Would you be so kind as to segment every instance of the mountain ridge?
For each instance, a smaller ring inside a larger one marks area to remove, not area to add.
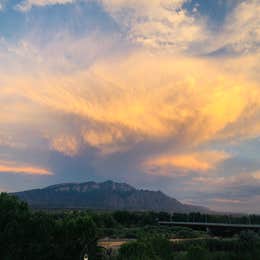
[[[165,194],[161,191],[157,191],[138,189],[126,183],[114,182],[110,180],[103,182],[96,182],[92,181],[80,183],[64,183],[52,185],[41,189],[36,189],[12,193],[22,200],[27,202],[31,207],[38,208],[46,208],[50,209],[55,208],[59,208],[63,209],[68,208],[82,208],[89,209],[112,210],[152,211],[181,212],[185,213],[197,211],[205,213],[211,211],[207,208],[193,205],[184,204],[177,200]]]

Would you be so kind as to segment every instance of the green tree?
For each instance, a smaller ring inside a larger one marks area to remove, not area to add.
[[[199,245],[193,245],[195,246],[191,246],[189,250],[188,249],[187,258],[190,260],[208,260],[209,258],[209,253],[207,249]]]
[[[118,258],[120,260],[172,260],[174,256],[171,242],[164,238],[160,236],[154,236],[150,237],[144,237],[134,242],[132,242],[125,244],[119,249],[119,253]]]
[[[96,250],[96,226],[90,217],[85,214],[68,214],[59,216],[38,212],[34,213],[30,211],[26,203],[20,201],[16,198],[7,194],[2,193],[0,196],[0,260],[29,260],[34,259],[45,260],[49,259],[56,260],[69,260],[80,259],[81,253],[87,253],[90,259],[96,260],[95,252]]]

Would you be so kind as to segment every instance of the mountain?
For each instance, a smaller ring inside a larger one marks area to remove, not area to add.
[[[58,184],[41,189],[37,189],[13,193],[22,200],[26,201],[31,207],[38,208],[46,208],[50,209],[55,208],[71,208],[75,209],[79,208],[113,210],[130,210],[143,211],[147,210],[152,211],[183,212],[192,212],[196,211],[205,212],[210,212],[207,208],[196,206],[183,204],[177,200],[166,195],[160,191],[142,190],[137,189],[125,183],[118,183],[110,181],[108,181],[101,183],[92,182],[80,183],[72,183]]]

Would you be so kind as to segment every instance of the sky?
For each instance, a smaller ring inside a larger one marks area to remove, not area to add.
[[[260,213],[260,6],[259,0],[34,0],[0,0],[0,191],[17,191],[43,187],[58,183],[113,180],[128,183],[138,188],[160,190],[185,203],[207,206],[214,210],[253,213]]]

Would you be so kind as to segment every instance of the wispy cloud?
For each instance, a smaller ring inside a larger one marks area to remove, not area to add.
[[[176,0],[129,1],[123,0],[78,1],[69,0],[47,1],[25,0],[18,5],[19,13],[12,10],[12,14],[24,19],[26,31],[19,31],[19,36],[8,39],[0,36],[0,81],[1,87],[0,104],[0,146],[1,172],[20,173],[19,177],[11,174],[2,176],[22,178],[26,175],[49,175],[58,168],[60,172],[57,180],[69,179],[97,174],[99,178],[123,178],[127,181],[161,186],[173,195],[190,196],[199,190],[202,194],[215,193],[214,198],[236,200],[233,195],[253,200],[251,195],[259,185],[259,160],[256,155],[259,149],[238,153],[237,149],[247,141],[256,139],[260,132],[259,43],[259,1],[232,1],[232,7],[218,28],[212,29],[197,4],[191,11],[186,8],[190,1]],[[56,15],[62,19],[69,8],[73,10],[66,24],[56,24]],[[94,15],[89,14],[87,24],[82,22],[86,14],[84,9],[89,4]],[[107,20],[111,21],[113,29],[108,33],[106,25],[100,30],[97,23],[106,24]],[[233,194],[217,193],[216,189],[230,189]],[[45,5],[51,13],[55,10],[55,19],[47,14]],[[15,163],[16,159],[34,163]],[[15,162],[6,164],[6,158]],[[47,167],[36,167],[45,164],[50,161]],[[63,8],[59,8],[64,4],[70,4]],[[240,189],[242,183],[248,185]],[[228,201],[221,201],[227,206]],[[45,36],[46,29],[50,35]],[[77,176],[70,173],[77,172]]]
[[[260,180],[260,171],[255,171],[257,172],[253,172],[252,175],[255,179]]]
[[[244,1],[240,4],[236,8],[227,21],[226,30],[226,35],[230,35],[227,39],[228,43],[232,45],[234,49],[237,49],[237,51],[249,52],[250,51],[259,51],[260,35],[260,28],[259,30],[260,19],[259,15],[260,9],[259,1],[255,0],[250,0],[248,1]]]
[[[189,13],[183,8],[183,4],[189,1],[185,0],[159,0],[147,1],[143,0],[139,1],[119,1],[101,0],[105,8],[124,29],[127,30],[129,40],[135,43],[140,44],[146,47],[155,49],[177,51],[183,51],[187,49],[192,42],[200,41],[205,38],[206,34],[204,23],[190,13]]]
[[[222,203],[226,204],[230,204],[228,205],[233,204],[239,204],[243,203],[242,201],[234,199],[217,198],[212,198],[214,199],[209,199],[213,202],[219,203],[224,204]]]
[[[75,137],[73,136],[64,135],[60,135],[52,139],[50,145],[51,149],[55,150],[68,156],[75,156],[78,154],[79,146],[78,148],[78,143]]]
[[[24,175],[36,175],[34,176],[41,175],[52,175],[52,173],[48,170],[44,168],[38,167],[37,166],[20,163],[19,163],[12,161],[0,161],[0,172],[5,173],[26,174]]]
[[[128,136],[129,132],[138,138],[161,138],[174,137],[191,144],[199,143],[219,138],[222,134],[225,138],[225,130],[237,132],[236,128],[231,126],[242,120],[244,116],[258,122],[259,104],[259,90],[254,84],[238,78],[234,79],[231,74],[216,69],[217,63],[200,60],[174,57],[168,58],[161,56],[148,56],[141,54],[135,54],[123,59],[110,60],[96,64],[87,71],[73,74],[69,76],[55,76],[49,73],[38,74],[37,78],[27,75],[14,80],[3,75],[6,80],[7,89],[18,97],[28,99],[32,104],[36,104],[40,107],[45,107],[50,111],[57,112],[77,117],[81,117],[84,123],[88,125],[86,132],[83,131],[84,139],[92,145],[99,145],[120,141]],[[141,78],[147,70],[150,74],[150,78]],[[202,82],[200,78],[201,73],[208,76]],[[129,67],[133,68],[131,73],[125,74]],[[98,134],[103,128],[107,129],[102,135]],[[250,124],[247,131],[250,137]],[[250,86],[251,92],[247,91]],[[78,88],[73,88],[74,84]],[[245,113],[250,110],[250,114]]]
[[[177,171],[180,175],[184,174],[188,174],[188,172],[197,172],[201,173],[206,172],[215,168],[217,164],[229,158],[231,156],[225,152],[217,151],[206,151],[202,152],[199,152],[187,154],[166,155],[162,155],[152,158],[148,159],[144,164],[145,170],[149,173],[155,174],[170,175]]]
[[[25,12],[29,11],[33,6],[42,7],[50,5],[58,5],[69,4],[75,2],[75,0],[24,0],[24,1],[17,5],[16,6],[15,8],[20,11]]]
[[[207,40],[207,45],[206,49],[212,51],[223,51],[224,55],[243,55],[249,53],[259,54],[259,49],[260,37],[259,26],[260,20],[259,16],[260,8],[258,0],[250,0],[238,2],[237,6],[228,15],[221,29],[217,35],[211,35]]]

